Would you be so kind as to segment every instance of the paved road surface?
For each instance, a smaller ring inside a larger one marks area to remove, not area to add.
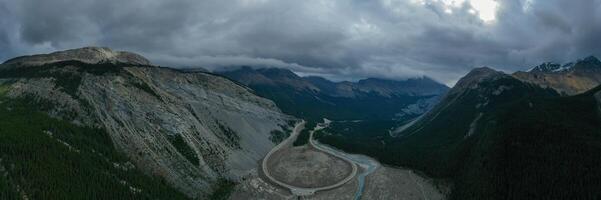
[[[265,157],[262,162],[261,168],[266,177],[272,182],[283,187],[287,188],[295,195],[300,196],[304,196],[313,195],[315,192],[323,190],[328,190],[339,187],[346,183],[357,175],[357,166],[349,159],[332,153],[328,150],[323,150],[323,148],[314,145],[312,138],[312,134],[317,128],[311,131],[310,140],[309,145],[320,151],[339,158],[349,163],[352,167],[352,171],[347,177],[340,181],[332,185],[314,188],[307,188],[294,186],[280,181],[274,178],[269,171],[267,165],[268,161],[274,152],[276,152],[282,148],[291,148],[294,141],[300,133],[307,122],[303,121],[297,124],[296,125],[291,135],[285,140],[272,149]]]

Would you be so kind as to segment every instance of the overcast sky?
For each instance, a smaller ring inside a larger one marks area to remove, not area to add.
[[[566,62],[591,55],[601,56],[601,0],[365,0],[122,0],[0,0],[0,61],[16,56],[87,46],[103,46],[140,53],[156,64],[177,67],[200,67],[215,69],[233,65],[244,65],[286,67],[302,75],[317,74],[336,80],[354,80],[366,77],[378,77],[398,79],[425,75],[451,85],[472,68],[486,65],[504,71],[525,70],[544,61]]]

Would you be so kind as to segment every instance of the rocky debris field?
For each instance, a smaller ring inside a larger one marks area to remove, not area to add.
[[[308,146],[301,146],[288,149],[283,149],[275,153],[271,158],[268,164],[270,171],[275,178],[288,184],[295,186],[309,188],[314,188],[328,186],[336,183],[342,180],[351,173],[351,166],[343,160],[336,157],[320,151],[318,151]]]

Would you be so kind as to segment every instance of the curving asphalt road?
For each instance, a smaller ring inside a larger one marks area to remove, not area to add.
[[[352,166],[352,171],[347,177],[340,181],[334,184],[327,186],[312,188],[299,187],[287,184],[276,179],[272,176],[268,169],[267,164],[269,159],[273,153],[279,150],[284,147],[290,147],[293,142],[304,128],[306,123],[304,120],[299,123],[297,123],[294,129],[292,134],[285,140],[272,149],[265,157],[262,162],[262,170],[266,177],[272,182],[276,184],[289,189],[293,195],[302,196],[313,195],[316,191],[328,190],[339,187],[346,183],[356,176],[357,172],[357,167],[353,162],[346,158],[332,153],[327,150],[323,149],[319,147],[313,143],[313,133],[320,128],[324,128],[322,126],[318,126],[313,130],[311,131],[310,136],[309,144],[316,149],[330,155],[341,159],[345,161]]]

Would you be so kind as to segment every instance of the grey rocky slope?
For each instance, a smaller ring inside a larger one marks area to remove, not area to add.
[[[51,105],[47,110],[51,115],[82,125],[104,128],[110,135],[116,147],[125,152],[137,167],[150,174],[161,176],[169,183],[190,197],[203,198],[214,189],[216,181],[223,178],[236,179],[245,176],[275,144],[270,138],[275,131],[285,131],[293,119],[281,113],[274,103],[269,100],[254,95],[251,90],[222,77],[205,73],[186,73],[171,69],[148,66],[147,60],[132,53],[120,52],[106,56],[106,52],[116,52],[103,48],[84,48],[45,55],[32,56],[13,59],[0,66],[0,79],[10,80],[11,84],[7,95],[14,98],[21,97],[31,98],[41,103]]]
[[[7,60],[4,64],[38,65],[55,62],[71,60],[74,60],[86,63],[93,64],[101,62],[117,62],[141,65],[150,65],[150,62],[145,58],[140,55],[134,53],[122,51],[114,51],[105,47],[84,47],[84,48],[61,51],[46,54],[23,56]]]

